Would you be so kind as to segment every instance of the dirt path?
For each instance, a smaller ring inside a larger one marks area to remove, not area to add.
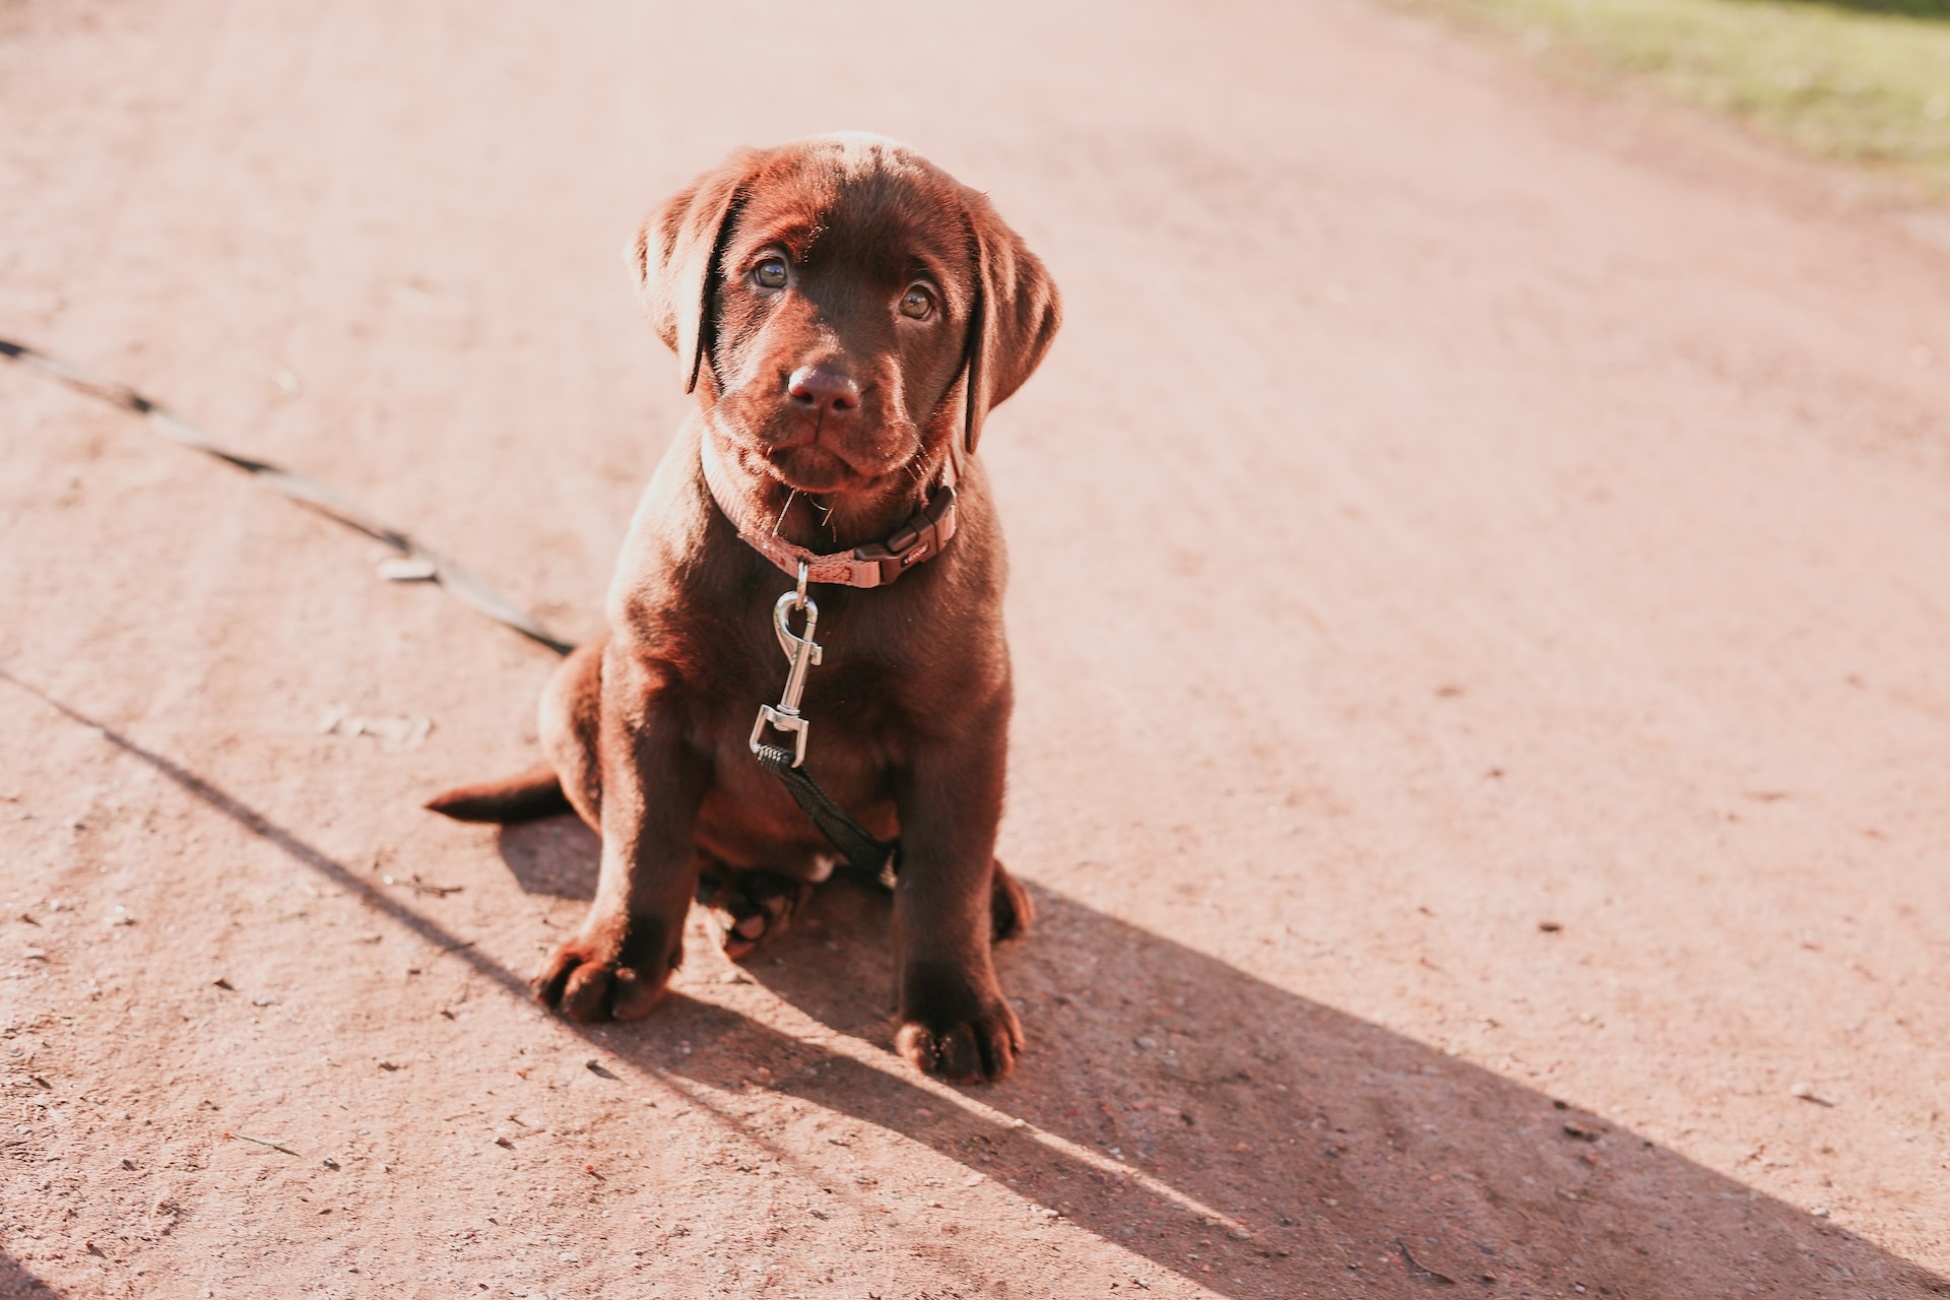
[[[101,366],[414,525],[574,635],[588,635],[632,501],[682,410],[674,368],[636,316],[617,251],[642,209],[735,144],[859,126],[906,138],[992,194],[1061,278],[1071,318],[1050,363],[984,441],[1016,558],[1011,614],[1021,691],[1004,859],[1036,888],[1044,923],[1004,961],[1032,1052],[1007,1086],[963,1093],[909,1075],[889,1053],[884,909],[848,893],[743,974],[695,946],[674,1005],[641,1027],[584,1033],[535,1011],[518,983],[590,892],[593,843],[559,822],[497,836],[417,812],[427,791],[526,760],[547,656],[424,589],[377,582],[377,549],[31,374],[0,374],[0,1293],[81,1296],[1416,1296],[1915,1296],[1950,1289],[1950,582],[1950,259],[1858,191],[1661,109],[1576,102],[1505,54],[1366,7],[1130,4],[1064,18],[1039,5],[809,17],[803,5],[11,2],[0,27],[0,331]]]

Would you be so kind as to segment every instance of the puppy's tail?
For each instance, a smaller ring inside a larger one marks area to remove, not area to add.
[[[554,768],[546,763],[517,776],[457,787],[429,799],[423,807],[459,821],[507,824],[533,820],[572,811]]]

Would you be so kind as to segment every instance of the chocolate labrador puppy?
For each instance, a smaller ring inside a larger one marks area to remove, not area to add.
[[[698,408],[663,459],[637,510],[608,602],[609,636],[567,658],[540,703],[546,765],[518,778],[453,790],[427,806],[464,820],[513,821],[572,808],[602,836],[597,896],[579,932],[558,947],[534,980],[538,998],[576,1020],[631,1019],[651,1011],[681,957],[684,922],[694,894],[717,904],[732,957],[778,929],[834,863],[833,846],[753,751],[758,737],[804,747],[803,770],[872,835],[900,842],[894,910],[901,1053],[918,1068],[956,1079],[1000,1079],[1023,1048],[1020,1027],[996,980],[990,945],[1027,927],[1030,899],[992,856],[1002,803],[1011,678],[1002,620],[1005,553],[976,449],[984,417],[1034,372],[1059,328],[1059,296],[1044,268],[983,197],[894,141],[846,134],[739,153],[666,202],[647,220],[632,253],[640,291],[658,335],[676,351]],[[821,648],[800,670],[804,699],[754,728],[760,706],[780,701],[797,635]],[[818,607],[816,634],[801,604],[781,593],[809,596]]]

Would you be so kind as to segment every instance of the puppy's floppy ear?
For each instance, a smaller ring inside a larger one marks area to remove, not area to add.
[[[1038,367],[1061,325],[1060,294],[1046,269],[1015,232],[1002,222],[985,196],[969,189],[964,196],[976,268],[975,291],[966,346],[966,380],[965,441],[969,453],[974,452],[987,411],[1013,394]]]
[[[694,390],[704,356],[712,349],[715,314],[715,277],[723,245],[735,220],[743,185],[755,159],[753,151],[741,151],[720,167],[705,174],[666,201],[647,218],[629,252],[639,292],[654,328],[667,346],[676,351],[686,379],[686,393]]]

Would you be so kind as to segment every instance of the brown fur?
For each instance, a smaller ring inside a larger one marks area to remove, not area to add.
[[[771,629],[771,606],[790,581],[739,538],[707,492],[700,455],[717,454],[749,519],[777,520],[782,536],[821,552],[883,539],[928,497],[951,454],[972,453],[984,417],[1035,370],[1059,325],[1058,298],[1047,273],[982,197],[893,142],[849,135],[742,152],[671,199],[648,220],[633,250],[639,287],[658,334],[676,351],[699,406],[658,469],[637,512],[609,601],[609,637],[570,656],[544,694],[541,732],[550,770],[448,793],[429,806],[469,819],[514,820],[564,797],[603,837],[598,893],[580,932],[557,949],[535,979],[539,998],[577,1020],[628,1019],[650,1011],[680,959],[684,917],[705,868],[817,881],[832,848],[746,747],[757,706],[776,701],[786,666]],[[958,1079],[1003,1077],[1023,1047],[1020,1027],[996,980],[989,946],[1028,925],[1029,898],[992,857],[1002,800],[1011,679],[1001,616],[1004,552],[980,463],[961,455],[958,535],[942,554],[879,590],[815,586],[824,663],[811,673],[803,708],[812,725],[809,768],[830,794],[878,835],[904,843],[894,911],[901,1052],[918,1067]],[[934,307],[924,320],[903,315],[898,304],[919,283]],[[790,266],[784,288],[763,285],[757,268],[773,256]],[[783,891],[755,890],[779,910]]]

